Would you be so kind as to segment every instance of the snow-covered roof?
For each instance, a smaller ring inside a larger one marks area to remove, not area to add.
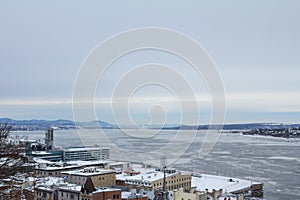
[[[53,164],[55,163],[41,158],[35,157],[33,157],[33,160],[37,163],[42,163],[49,164]]]
[[[131,198],[129,199],[133,198],[132,199],[136,198],[147,197],[147,195],[145,195],[137,193],[128,192],[122,191],[122,195],[121,193],[122,199],[128,199]]]
[[[132,176],[125,173],[119,174],[116,175],[116,180],[122,180],[132,184],[144,184],[149,185],[156,181],[163,179],[164,175],[165,174],[161,171],[158,171],[154,169],[148,168],[145,169],[141,171],[137,171],[141,173],[140,174],[132,175]],[[171,173],[173,174],[166,173],[166,177],[172,176],[181,172],[177,172],[175,173]]]
[[[49,155],[52,154],[46,151],[32,151],[32,153],[30,154],[35,155]]]
[[[68,164],[80,166],[95,165],[102,164],[106,164],[110,162],[108,161],[99,160],[85,161],[78,160],[74,161],[70,161],[66,162]]]
[[[64,179],[59,177],[47,177],[43,178],[38,178],[36,181],[36,185],[39,186],[49,186],[62,184],[64,183]]]
[[[95,189],[97,190],[92,193],[104,192],[119,191],[121,191],[121,189],[114,188],[110,188],[96,187]]]
[[[36,184],[37,188],[41,190],[52,191],[54,186],[59,189],[63,190],[74,191],[80,192],[81,188],[81,186],[79,185],[67,183],[63,178],[55,177],[47,177],[43,178],[38,178],[36,182]]]
[[[254,184],[258,184],[260,183],[249,181],[251,180],[244,180],[236,178],[232,178],[212,175],[202,174],[201,176],[197,177],[193,176],[192,179],[192,187],[196,187],[199,191],[203,191],[207,189],[211,192],[214,188],[216,190],[223,189],[224,192],[233,192],[241,190],[248,188],[250,189],[251,185]]]
[[[40,168],[36,168],[36,170],[51,171],[59,171],[57,170],[61,171],[68,170],[76,168],[78,168],[78,166],[73,165],[71,166],[48,166]]]
[[[96,168],[93,170],[85,170],[88,168],[84,168],[86,169],[74,170],[62,172],[62,174],[69,175],[86,176],[93,176],[105,174],[114,173],[115,171],[107,169],[102,169]]]
[[[95,150],[110,149],[106,147],[67,147],[69,148],[65,148],[64,151],[69,151],[73,152],[78,151],[91,151]]]
[[[81,190],[81,186],[80,185],[72,184],[68,184],[65,186],[59,186],[58,189],[60,190],[71,191],[80,192]]]

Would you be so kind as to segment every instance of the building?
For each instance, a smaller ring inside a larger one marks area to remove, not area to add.
[[[170,191],[169,192],[169,199],[172,200],[198,200],[203,198],[199,197],[202,195],[204,196],[201,192],[201,195],[200,192],[196,191],[185,192],[182,188],[181,189]],[[208,195],[205,195],[205,196],[206,197],[202,199],[208,199]]]
[[[66,180],[70,183],[76,184],[79,185],[84,185],[88,178],[92,178],[91,179],[95,187],[110,187],[115,186],[116,182],[116,173],[114,170],[98,168],[94,167],[89,167],[82,169],[63,172],[61,172],[61,175],[66,178]]]
[[[110,188],[96,188],[93,183],[92,179],[89,177],[81,189],[81,199],[86,200],[109,200],[107,199],[114,200],[121,200],[121,191],[120,189]]]
[[[197,175],[195,174],[192,178],[192,187],[194,187],[199,191],[204,191],[211,196],[218,196],[218,195],[222,194],[222,192],[230,193],[236,195],[242,194],[249,193],[254,197],[262,197],[263,195],[263,185],[262,183],[254,182],[250,180],[246,180],[235,178],[225,177],[205,174]],[[219,192],[220,194],[216,194]]]
[[[54,137],[53,138],[53,133],[54,129],[52,128],[50,128],[46,130],[45,137],[45,146],[47,151],[50,150],[54,149],[53,139]]]
[[[137,189],[142,188],[146,189],[155,190],[161,189],[163,188],[163,184],[164,174],[162,171],[149,171],[149,172],[137,174],[132,176],[125,174],[117,175],[117,180],[119,184],[123,184],[128,186],[131,188],[135,188]],[[186,190],[190,190],[191,186],[191,174],[187,173],[183,173],[175,171],[169,171],[169,173],[166,173],[166,184],[167,190],[172,190],[176,189],[183,188]]]
[[[81,190],[82,186],[66,184],[66,185],[58,187],[57,190],[57,195],[59,200],[80,200],[81,194]]]
[[[23,190],[23,195],[26,200],[34,200],[34,192],[33,188],[26,188],[24,189]]]
[[[110,155],[110,149],[108,148],[101,148],[97,146],[92,146],[94,147],[70,147],[63,150],[63,157],[64,161],[81,160],[85,161],[96,160],[108,160]]]
[[[136,193],[136,191],[137,190],[133,189],[129,192],[122,192],[122,200],[148,200],[148,196],[142,192],[143,193]]]
[[[54,188],[38,187],[36,187],[34,191],[35,199],[36,200],[55,200],[58,199],[54,197],[55,193],[55,192]]]
[[[82,186],[68,183],[65,179],[56,177],[47,177],[45,178],[37,178],[36,185],[34,190],[35,200],[81,200],[81,190]]]
[[[44,163],[45,164],[41,164],[36,168],[34,168],[34,173],[36,177],[48,177],[52,176],[57,177],[62,177],[61,172],[73,170],[80,169],[82,168],[79,166],[74,165],[66,166],[48,166]]]
[[[49,161],[54,161],[52,162],[58,161],[62,161],[63,159],[63,151],[61,150],[50,150],[48,151],[30,151],[32,152],[28,155],[31,157],[35,158],[39,158]]]
[[[92,194],[92,200],[109,200],[107,199],[114,200],[121,200],[122,194],[122,193],[120,189],[110,188],[96,188],[96,192],[95,190]],[[138,200],[137,198],[136,200]],[[147,200],[146,198],[145,200]]]
[[[17,200],[21,198],[21,191],[19,186],[15,186],[11,185],[12,186],[4,185],[0,185],[0,200]]]
[[[36,177],[47,177],[51,176],[58,177],[62,177],[61,172],[75,170],[82,169],[86,167],[98,167],[102,168],[107,167],[108,163],[108,161],[101,161],[97,160],[93,161],[72,161],[61,163],[63,162],[50,162],[42,159],[36,158],[34,158],[34,161],[38,163],[38,164],[39,165],[32,169]]]

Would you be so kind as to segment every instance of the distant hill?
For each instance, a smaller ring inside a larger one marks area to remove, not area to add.
[[[75,129],[76,127],[83,128],[99,128],[99,126],[102,128],[115,128],[117,127],[106,122],[101,121],[83,122],[77,122],[75,125],[74,121],[70,120],[59,119],[57,120],[39,120],[35,119],[27,120],[18,120],[7,118],[0,118],[0,123],[4,124],[8,124],[12,126],[12,130],[22,130],[24,131],[29,130],[27,131],[34,130],[44,130],[51,127],[55,129]]]
[[[6,123],[12,125],[40,125],[45,124],[50,125],[54,124],[59,125],[74,125],[74,122],[70,120],[65,120],[61,119],[57,120],[39,120],[35,119],[27,120],[16,120],[8,118],[0,118],[0,123]]]
[[[68,129],[83,128],[94,129],[100,127],[104,129],[118,129],[118,126],[100,120],[96,121],[84,122],[78,122],[74,123],[74,121],[61,119],[55,120],[40,120],[36,119],[26,120],[17,120],[9,118],[0,118],[0,123],[4,124],[8,124],[13,126],[13,130],[20,130],[24,131],[29,130],[27,131],[34,130],[44,130],[51,127],[55,129]],[[244,130],[265,129],[276,129],[295,128],[299,128],[300,124],[294,124],[272,123],[246,123],[242,124],[227,124],[223,125],[223,130]],[[208,129],[209,125],[190,125],[168,124],[163,125],[153,125],[143,126],[143,128],[150,129],[179,130],[177,129],[184,130],[203,130]],[[216,124],[212,126],[218,127]]]
[[[77,122],[76,125],[84,128],[98,128],[100,126],[102,128],[117,128],[117,126],[113,125],[103,121],[92,121],[90,122]]]
[[[295,128],[300,127],[300,124],[294,124],[274,123],[245,123],[243,124],[224,124],[222,128],[224,130],[236,130],[255,129],[268,129],[287,128]],[[163,129],[171,129],[175,130],[179,129],[184,130],[204,130],[208,129],[210,125],[178,125],[170,126],[171,125],[161,128]],[[212,127],[220,127],[217,125],[212,125]]]

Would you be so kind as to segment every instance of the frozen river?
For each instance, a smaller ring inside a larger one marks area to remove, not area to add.
[[[172,163],[167,163],[179,169],[200,173],[219,175],[244,179],[249,179],[264,183],[264,191],[265,199],[300,199],[300,139],[291,139],[275,138],[256,136],[246,136],[229,133],[223,133],[214,148],[206,158],[202,159],[197,156],[205,134],[202,130],[196,137],[191,145],[179,159]],[[180,152],[182,148],[186,148],[191,141],[192,135],[191,131],[163,131],[155,135],[155,130],[127,130],[137,136],[141,131],[153,136],[146,138],[144,134],[142,138],[129,137],[118,130],[104,130],[105,134],[99,134],[99,130],[82,130],[80,137],[75,130],[63,130],[55,132],[54,146],[59,147],[76,146],[84,144],[97,144],[111,147],[111,158],[118,160],[147,159],[148,152],[155,151],[159,155],[161,148],[170,144],[175,147],[173,152],[167,155],[168,160],[177,157],[176,152]],[[25,136],[29,139],[39,139],[43,141],[44,135],[44,131],[34,131],[30,132],[13,132],[12,135],[16,135]],[[174,139],[176,134],[185,135],[187,139],[181,142],[181,138]]]

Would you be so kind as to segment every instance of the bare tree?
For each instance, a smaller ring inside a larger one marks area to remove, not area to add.
[[[17,172],[22,170],[22,166],[23,162],[21,158],[21,154],[23,149],[21,144],[18,141],[9,139],[9,134],[12,127],[12,126],[5,124],[0,124],[0,178],[4,178],[13,175]]]

